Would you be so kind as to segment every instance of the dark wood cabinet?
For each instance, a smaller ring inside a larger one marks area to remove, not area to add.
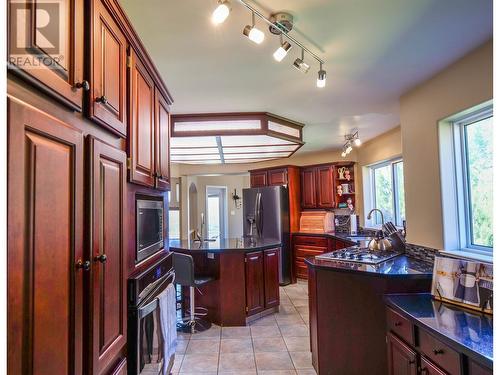
[[[391,333],[387,333],[387,349],[388,361],[389,375],[417,375],[417,353],[397,337]]]
[[[447,375],[447,373],[443,371],[438,367],[435,365],[430,361],[424,357],[421,357],[420,360],[420,371],[419,371],[421,375]]]
[[[301,198],[302,208],[317,208],[317,200],[316,181],[317,183],[316,174],[316,168],[312,167],[313,168],[306,168],[302,169],[301,174]]]
[[[258,251],[245,254],[245,266],[246,288],[246,293],[247,315],[251,315],[263,311],[265,306],[264,295],[263,257],[262,251]]]
[[[112,374],[113,375],[127,375],[127,360],[125,359],[123,359],[116,367],[113,371]]]
[[[267,171],[251,171],[250,180],[250,184],[252,188],[268,186],[268,182],[267,178],[268,176]]]
[[[84,11],[83,0],[63,0],[55,2],[50,2],[37,0],[23,1],[11,1],[9,3],[8,19],[9,35],[8,45],[9,51],[9,69],[66,105],[76,110],[80,111],[82,107],[83,92],[88,84],[83,84],[83,54],[84,34],[83,17]],[[51,33],[51,24],[44,30],[37,26],[36,17],[37,12],[43,12],[49,15],[50,22],[57,23],[58,33]]]
[[[89,117],[101,125],[122,136],[126,136],[127,128],[127,84],[126,80],[127,68],[127,41],[125,36],[118,24],[112,16],[105,0],[90,0],[92,7],[92,24],[90,36],[92,57],[90,66]]]
[[[278,169],[272,169],[268,171],[268,185],[270,186],[274,186],[287,185],[288,181],[287,169],[285,168],[282,168]]]
[[[321,166],[316,169],[317,183],[317,208],[335,208],[334,175],[334,166]]]
[[[168,190],[170,187],[170,119],[169,106],[166,100],[162,95],[159,90],[155,89],[155,160],[156,164],[155,168],[156,172],[156,189]]]
[[[8,374],[82,374],[83,277],[91,267],[83,252],[83,137],[81,133],[53,117],[15,100],[8,98],[8,246],[6,259],[8,271],[8,333]]]
[[[127,318],[126,278],[125,276],[127,256],[126,252],[125,227],[126,202],[125,198],[126,190],[126,153],[114,148],[95,138],[89,136],[87,144],[90,161],[89,166],[88,196],[91,206],[89,233],[92,233],[89,258],[92,262],[92,276],[88,286],[91,309],[89,328],[91,357],[90,367],[93,374],[102,374],[109,368],[113,361],[126,344],[127,332],[126,326]]]
[[[321,255],[329,250],[329,240],[325,237],[315,236],[295,235],[293,238],[293,255],[294,263],[293,267],[296,278],[308,279],[308,271],[304,260],[309,257],[313,257],[317,255]]]
[[[129,181],[147,186],[154,187],[155,183],[155,131],[155,88],[154,83],[148,72],[133,50],[130,50],[130,95],[130,126],[128,142],[130,161],[130,168]]]
[[[279,249],[270,249],[263,252],[264,261],[263,259],[264,271],[264,284],[265,308],[271,308],[269,307],[279,306]]]

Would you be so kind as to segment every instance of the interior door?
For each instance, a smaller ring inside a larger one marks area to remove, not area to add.
[[[92,207],[89,232],[93,234],[90,244],[90,257],[92,261],[92,279],[89,288],[92,302],[91,325],[91,342],[92,350],[91,367],[94,374],[101,374],[109,367],[126,344],[127,331],[126,264],[125,215],[127,211],[125,206],[126,186],[126,154],[122,151],[108,145],[92,137],[88,137],[88,151],[90,158],[89,184],[90,202]]]
[[[263,310],[265,305],[264,295],[263,258],[262,250],[245,254],[245,265],[246,287],[246,295],[247,315],[251,315],[259,312]]]
[[[76,110],[80,111],[82,107],[82,90],[88,88],[88,84],[83,84],[83,15],[84,11],[83,0],[61,0],[48,2],[39,0],[21,1],[9,0],[8,17],[8,35],[9,69],[27,79],[58,100]]]
[[[317,177],[318,181],[317,186],[317,206],[321,208],[335,208],[335,202],[334,181],[333,174],[334,176],[333,166],[323,166],[317,168]]]
[[[83,257],[83,138],[81,133],[49,115],[9,98],[8,105],[8,244],[7,252],[8,308],[7,336],[8,350],[8,374],[82,374],[83,273],[90,268]]]
[[[155,125],[154,116],[155,114],[154,83],[146,69],[132,49],[130,49],[131,64],[129,77],[130,81],[130,97],[131,103],[130,118],[130,129],[128,142],[131,161],[131,166],[129,177],[129,181],[147,186],[154,187],[155,183],[154,139],[155,135]]]
[[[91,66],[91,86],[89,104],[89,116],[101,125],[121,136],[127,136],[127,101],[126,85],[127,63],[127,40],[105,5],[103,0],[90,0],[93,5],[92,30],[92,50],[93,54]]]
[[[270,249],[263,252],[264,273],[265,301],[265,307],[268,308],[280,305],[279,304],[279,249]]]
[[[301,184],[302,206],[304,208],[316,208],[317,197],[316,190],[316,168],[304,168],[301,173]]]
[[[156,172],[157,173],[156,184],[156,189],[167,190],[170,188],[170,116],[168,103],[163,97],[157,88],[155,91],[155,150]]]

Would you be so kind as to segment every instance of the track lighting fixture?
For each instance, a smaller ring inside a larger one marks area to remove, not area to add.
[[[320,61],[320,70],[318,71],[317,86],[318,88],[322,88],[326,86],[326,71],[322,69],[322,64]]]
[[[229,15],[231,9],[230,6],[229,1],[225,0],[218,0],[218,4],[217,8],[213,11],[212,16],[212,22],[216,25],[223,23],[227,18]]]
[[[281,34],[280,37],[280,47],[274,52],[273,56],[276,61],[281,62],[287,54],[288,52],[291,48],[292,47],[290,43],[286,41],[283,41],[283,38]]]
[[[362,143],[359,137],[358,131],[354,132],[355,133],[345,135],[345,139],[346,141],[343,147],[343,151],[342,151],[341,155],[344,159],[353,149],[352,145],[359,147]]]
[[[297,58],[294,62],[293,65],[296,69],[305,74],[306,73],[309,71],[310,67],[304,60],[304,49],[302,49],[301,52],[301,58]]]
[[[354,141],[354,145],[358,147],[361,146],[362,142],[359,138],[356,138]]]
[[[257,44],[259,44],[263,42],[264,38],[264,33],[260,30],[255,27],[255,14],[256,13],[252,12],[252,25],[246,25],[243,31],[243,34],[249,38],[252,41]]]

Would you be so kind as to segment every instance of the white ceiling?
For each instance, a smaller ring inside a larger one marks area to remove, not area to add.
[[[242,35],[242,28],[251,21],[250,13],[236,0],[232,0],[232,12],[224,24],[214,27],[209,19],[216,4],[216,0],[120,0],[174,97],[173,113],[227,112],[232,111],[266,111],[305,123],[304,134],[305,145],[299,152],[336,148],[342,146],[344,134],[355,128],[360,129],[360,138],[367,140],[399,124],[399,97],[406,91],[434,74],[488,39],[492,36],[492,0],[261,0],[252,3],[267,14],[284,9],[295,16],[295,26],[292,33],[326,61],[327,88],[317,89],[315,84],[318,67],[310,58],[311,70],[305,76],[290,66],[299,54],[297,47],[280,63],[273,61],[272,54],[278,45],[278,38],[270,34],[262,21],[257,21],[258,28],[266,31],[266,38],[262,45],[255,45]]]

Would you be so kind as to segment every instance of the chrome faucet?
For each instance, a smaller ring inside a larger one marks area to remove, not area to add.
[[[383,212],[379,209],[377,208],[375,208],[371,210],[368,214],[367,219],[370,220],[371,220],[372,216],[372,214],[374,211],[378,211],[380,213],[382,222],[382,224],[383,226],[385,222],[384,219]]]

